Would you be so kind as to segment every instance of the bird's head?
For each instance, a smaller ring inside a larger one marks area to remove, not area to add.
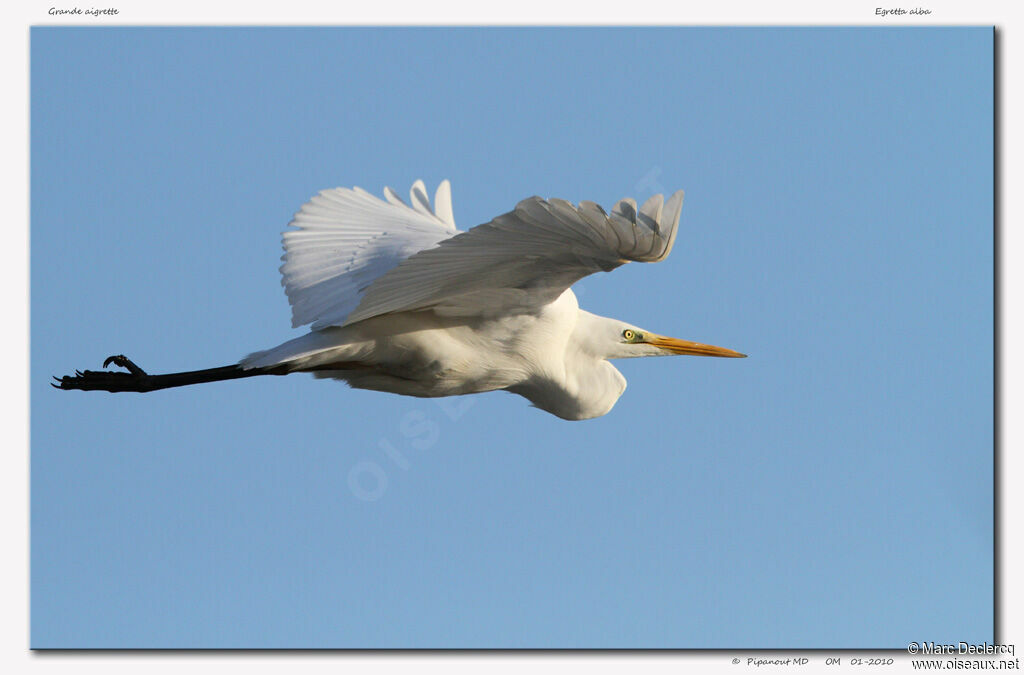
[[[624,326],[619,335],[619,344],[618,353],[610,358],[623,358],[647,356],[688,355],[741,358],[745,358],[745,354],[726,348],[664,336],[634,327]]]
[[[729,349],[712,345],[664,336],[617,320],[589,314],[581,311],[581,325],[577,327],[585,332],[587,345],[594,354],[607,359],[627,358],[653,356],[686,355],[743,358],[745,354]]]

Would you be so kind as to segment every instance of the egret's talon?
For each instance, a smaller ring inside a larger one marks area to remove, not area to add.
[[[106,368],[112,363],[118,366],[126,369],[133,375],[139,377],[143,377],[147,376],[147,373],[124,355],[113,355],[106,358],[103,363],[103,367]]]

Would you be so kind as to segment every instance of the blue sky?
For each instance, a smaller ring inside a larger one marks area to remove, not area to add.
[[[32,640],[33,647],[903,647],[910,641],[992,641],[992,32],[988,29],[63,29],[33,29],[31,166]],[[617,362],[630,386],[610,415],[593,421],[565,423],[504,392],[437,401],[363,392],[304,376],[250,379],[140,395],[58,392],[46,380],[122,352],[153,373],[219,366],[297,335],[279,281],[280,232],[298,207],[318,190],[339,185],[405,190],[420,176],[431,186],[451,178],[456,221],[462,229],[491,219],[531,194],[611,205],[617,198],[686,189],[679,239],[669,260],[588,278],[576,287],[582,306],[662,333],[741,349],[750,359],[645,359]]]

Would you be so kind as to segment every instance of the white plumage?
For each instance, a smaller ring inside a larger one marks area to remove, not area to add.
[[[446,396],[504,389],[527,397],[534,405],[566,419],[584,419],[606,414],[625,389],[625,379],[606,359],[681,353],[720,356],[742,356],[730,350],[658,336],[626,323],[581,311],[569,286],[590,273],[611,270],[629,261],[658,262],[668,256],[675,240],[683,198],[681,190],[666,200],[656,194],[638,208],[632,198],[619,201],[609,214],[591,201],[575,206],[563,200],[532,197],[520,202],[514,210],[463,233],[455,229],[448,180],[439,184],[432,209],[422,180],[414,183],[408,205],[387,187],[383,201],[358,188],[325,190],[303,206],[290,225],[300,228],[284,233],[283,283],[293,310],[293,325],[313,324],[310,333],[269,350],[250,355],[240,363],[244,369],[285,369],[345,380],[354,387],[418,396]]]
[[[243,377],[301,372],[347,381],[352,387],[432,398],[505,389],[522,396],[540,408],[570,421],[607,414],[625,389],[626,381],[607,359],[678,354],[743,357],[733,350],[656,335],[627,323],[581,311],[570,286],[587,274],[611,270],[630,261],[659,262],[669,255],[676,237],[684,193],[678,191],[667,200],[656,194],[638,208],[635,201],[623,198],[608,214],[596,204],[534,197],[523,200],[510,212],[462,233],[455,228],[448,181],[441,182],[431,206],[423,181],[415,181],[408,205],[387,187],[383,201],[358,188],[325,190],[301,207],[284,236],[283,284],[293,311],[293,326],[312,324],[310,333],[225,367],[151,376],[122,355],[108,357],[103,366],[114,363],[130,372],[86,371],[57,379],[57,388],[119,392],[143,392]]]
[[[416,181],[411,190],[411,207],[407,206],[389,187],[385,189],[387,203],[360,189],[337,188],[323,191],[302,207],[290,224],[301,229],[284,232],[285,263],[281,268],[283,283],[293,310],[293,327],[313,323],[312,329],[341,324],[354,309],[370,284],[403,260],[424,249],[432,247],[457,233],[451,211],[450,189],[448,181],[441,182],[434,201],[441,206],[437,214],[430,208],[423,181]]]

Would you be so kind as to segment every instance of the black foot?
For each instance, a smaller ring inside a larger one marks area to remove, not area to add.
[[[50,383],[53,387],[64,390],[103,390],[113,392],[122,392],[131,391],[142,392],[150,390],[148,374],[129,359],[123,355],[114,355],[107,358],[103,363],[103,367],[107,367],[112,363],[129,371],[128,373],[104,371],[75,371],[75,376],[54,377],[55,383]]]
[[[126,369],[132,374],[141,377],[148,374],[140,368],[133,362],[124,355],[113,355],[106,358],[103,363],[103,367],[106,368],[112,363],[118,366]]]

